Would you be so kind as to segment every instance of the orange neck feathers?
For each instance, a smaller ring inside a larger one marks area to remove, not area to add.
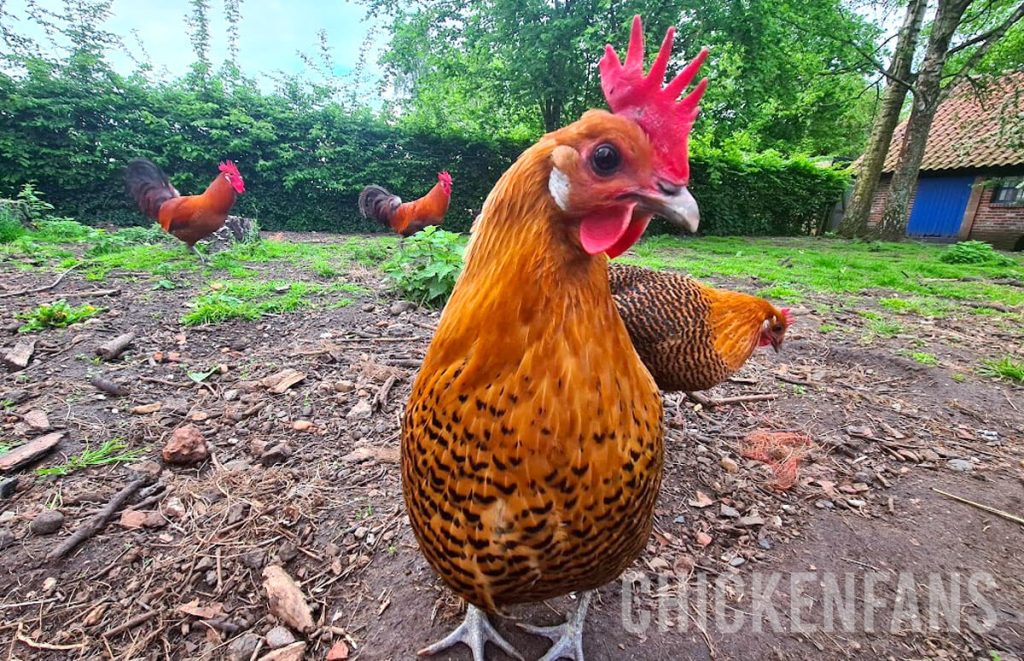
[[[207,200],[209,209],[218,212],[227,213],[236,201],[237,193],[223,174],[219,174],[209,185],[206,190],[202,193],[202,197]]]
[[[782,314],[766,301],[754,296],[738,292],[714,289],[704,286],[704,292],[711,302],[710,319],[715,348],[731,370],[737,370],[746,362],[757,347],[762,333],[764,320],[775,314],[782,318]]]

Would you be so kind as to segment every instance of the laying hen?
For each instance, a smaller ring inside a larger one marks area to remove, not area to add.
[[[742,367],[757,347],[770,346],[778,352],[791,321],[789,310],[777,308],[764,299],[738,292],[712,288],[682,274],[656,271],[616,263],[609,268],[611,290],[616,304],[637,351],[663,391],[682,391],[704,405],[712,402],[693,394],[722,382]]]
[[[608,259],[622,253],[640,238],[654,213],[695,231],[699,212],[686,187],[689,173],[687,139],[706,80],[677,102],[707,56],[704,50],[662,89],[675,30],[669,29],[649,76],[643,74],[643,39],[640,18],[635,17],[625,66],[610,46],[600,64],[602,88],[614,114],[593,109],[569,126],[543,136],[506,171],[483,204],[466,264],[443,313],[407,403],[401,432],[403,491],[413,530],[427,559],[451,589],[470,603],[465,620],[451,635],[421,651],[431,655],[460,642],[470,645],[475,660],[483,660],[486,640],[519,657],[488,621],[506,606],[581,592],[578,608],[563,626],[528,629],[556,641],[544,658],[582,657],[582,628],[593,590],[616,578],[643,550],[650,534],[663,463],[662,405],[657,386],[635,351],[608,288]]]
[[[375,219],[382,224],[403,237],[408,237],[428,226],[441,224],[448,209],[452,188],[452,178],[447,171],[438,172],[438,183],[423,197],[411,202],[403,203],[400,198],[380,186],[374,185],[368,186],[359,194],[358,205],[363,217]]]
[[[182,196],[170,183],[163,171],[155,163],[143,158],[137,158],[129,162],[126,171],[126,183],[129,193],[145,215],[157,221],[163,229],[185,243],[202,261],[204,257],[194,248],[197,242],[211,235],[224,226],[229,212],[236,200],[237,195],[244,193],[245,188],[242,176],[233,162],[227,161],[219,165],[220,173],[201,195]]]

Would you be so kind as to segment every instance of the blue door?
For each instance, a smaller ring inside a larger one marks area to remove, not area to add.
[[[919,179],[916,196],[908,224],[907,233],[911,236],[934,237],[956,237],[959,232],[964,214],[970,197],[974,176],[966,177],[923,177]]]

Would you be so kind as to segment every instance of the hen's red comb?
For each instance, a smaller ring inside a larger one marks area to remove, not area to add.
[[[698,103],[707,85],[707,78],[702,79],[694,89],[678,103],[677,98],[692,81],[707,55],[706,47],[672,80],[662,88],[675,34],[674,26],[668,29],[658,54],[648,75],[643,74],[644,42],[641,18],[635,14],[625,64],[621,63],[613,47],[607,44],[605,54],[599,64],[602,88],[607,102],[613,113],[631,118],[644,130],[654,147],[663,173],[676,183],[687,184],[689,175],[688,156],[688,136],[698,113]]]
[[[784,317],[785,322],[787,326],[791,325],[793,321],[793,317],[789,308],[783,308],[780,310]]]

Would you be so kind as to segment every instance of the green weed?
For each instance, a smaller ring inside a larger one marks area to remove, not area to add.
[[[311,305],[306,296],[320,292],[323,288],[307,283],[294,283],[234,281],[225,283],[213,283],[213,291],[199,297],[189,306],[193,309],[182,317],[181,322],[187,326],[214,324],[236,319],[252,321],[268,314],[286,313]]]
[[[1006,379],[1020,384],[1024,384],[1024,361],[1018,361],[1009,356],[1005,356],[997,360],[985,360],[979,370],[980,373],[985,376]]]
[[[928,366],[934,366],[938,364],[938,360],[936,356],[930,353],[924,352],[912,352],[908,355],[911,359],[920,364]]]
[[[938,257],[940,261],[950,264],[994,264],[1004,266],[1015,264],[1012,259],[997,252],[990,244],[980,241],[971,240],[957,243],[950,246]]]
[[[883,337],[895,337],[900,334],[904,330],[901,324],[897,322],[881,319],[871,320],[867,327],[874,333]]]
[[[403,246],[381,265],[382,270],[390,276],[398,291],[404,298],[429,305],[441,305],[447,300],[462,269],[463,242],[458,234],[432,227],[428,227],[405,240]]]
[[[53,467],[36,469],[36,474],[40,476],[46,476],[50,475],[63,476],[80,469],[104,465],[132,462],[139,458],[144,451],[136,450],[125,451],[127,446],[119,439],[112,439],[102,444],[99,448],[93,449],[86,447],[81,454],[70,457],[66,463]]]
[[[826,323],[819,325],[819,332],[827,334],[835,331],[837,327],[833,324]]]
[[[43,304],[33,310],[22,313],[17,317],[27,322],[17,329],[22,333],[39,331],[51,328],[63,328],[83,321],[94,316],[103,310],[88,304],[72,307],[63,299],[50,304]]]
[[[0,207],[0,244],[8,244],[13,242],[26,234],[26,229],[23,225],[13,214],[7,207]]]

